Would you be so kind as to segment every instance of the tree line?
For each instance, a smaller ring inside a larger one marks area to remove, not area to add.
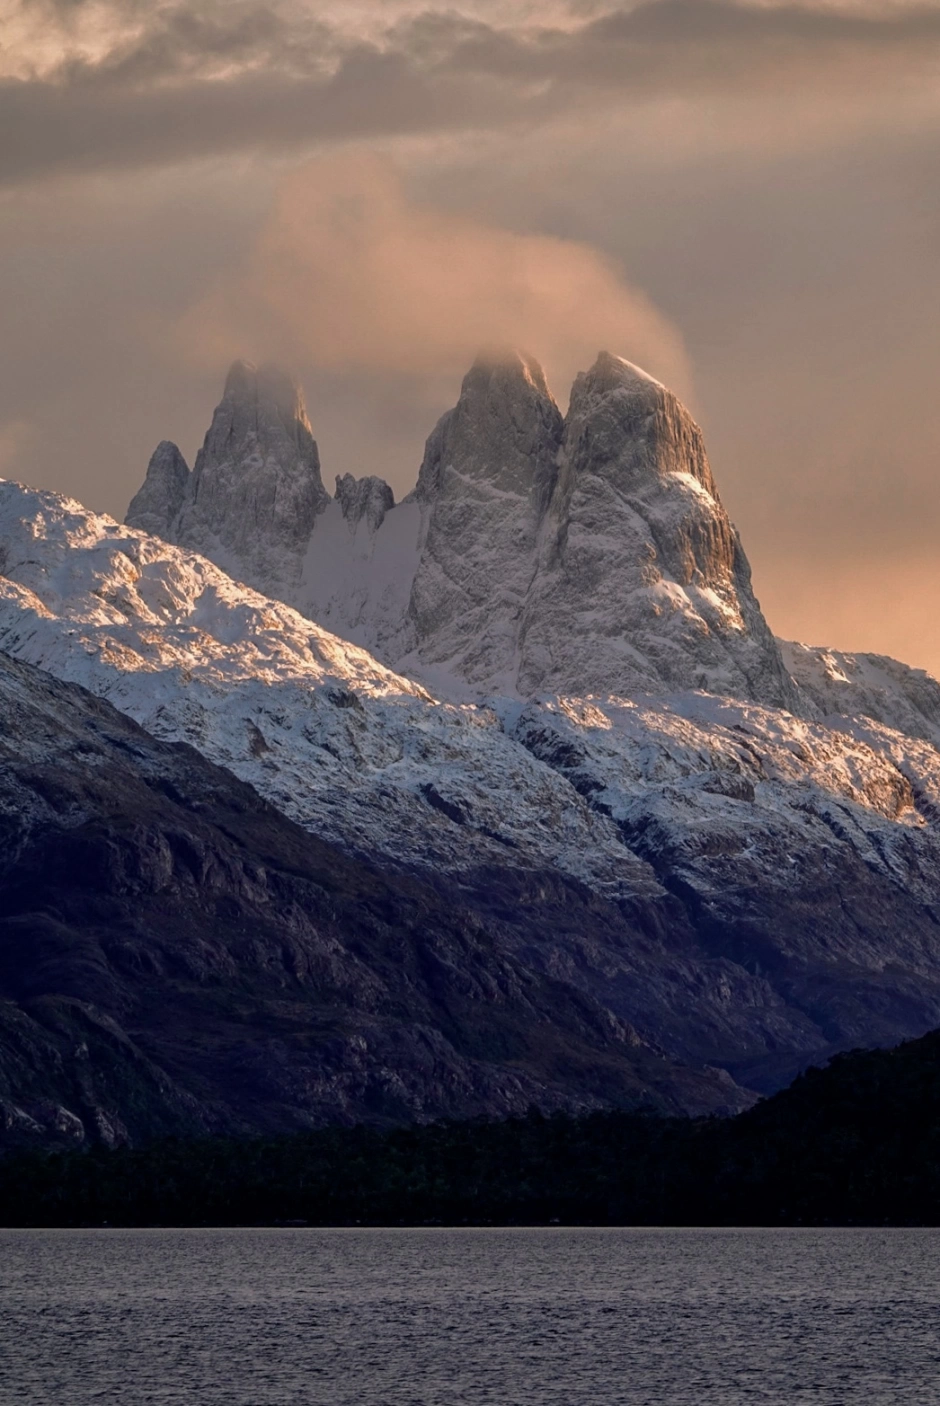
[[[0,1223],[8,1226],[196,1224],[546,1224],[940,1224],[940,1031],[894,1049],[838,1055],[824,1070],[809,1070],[786,1089],[734,1118],[679,1119],[621,1110],[579,1116],[538,1113],[504,1121],[471,1120],[386,1128],[337,1126],[287,1135],[247,1138],[168,1139],[145,1146],[47,1152],[17,1150],[0,1159]]]

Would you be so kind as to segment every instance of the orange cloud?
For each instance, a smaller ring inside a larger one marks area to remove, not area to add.
[[[247,260],[227,273],[185,317],[180,330],[191,351],[217,362],[238,355],[346,372],[362,371],[427,377],[463,371],[481,346],[503,343],[525,347],[542,360],[561,388],[605,346],[638,362],[682,393],[690,387],[688,363],[679,334],[643,294],[627,285],[616,265],[586,244],[509,231],[412,203],[391,163],[377,156],[345,152],[309,163],[290,174]]]

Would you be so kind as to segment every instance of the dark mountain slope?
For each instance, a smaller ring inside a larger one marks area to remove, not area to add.
[[[0,1109],[7,1140],[140,1140],[164,1133],[281,1130],[333,1121],[403,1121],[459,1114],[510,1114],[536,1103],[547,1108],[643,1104],[676,1111],[716,1108],[742,1099],[726,1076],[685,1069],[643,1045],[634,1032],[570,983],[533,972],[499,943],[481,913],[421,880],[385,873],[309,835],[261,800],[253,790],[184,745],[160,743],[100,699],[0,653]],[[538,933],[538,906],[515,917],[516,929]]]

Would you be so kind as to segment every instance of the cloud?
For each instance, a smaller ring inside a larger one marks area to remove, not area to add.
[[[682,391],[691,381],[680,337],[644,295],[627,285],[614,263],[583,243],[512,232],[410,202],[392,164],[373,155],[348,152],[311,163],[290,175],[248,257],[222,277],[177,328],[190,352],[215,364],[237,355],[276,359],[338,373],[364,372],[426,378],[461,374],[481,346],[510,344],[531,350],[558,377],[569,378],[592,361],[602,346],[627,355]]]
[[[0,426],[0,474],[6,473],[29,448],[34,435],[34,428],[27,420],[21,418],[11,420]]]
[[[531,7],[472,5],[466,13],[432,7],[416,15],[406,6],[353,6],[352,24],[341,7],[322,6],[317,15],[291,0],[189,0],[184,4],[55,7],[66,19],[24,29],[10,76],[0,82],[0,181],[16,182],[55,172],[174,162],[242,151],[288,151],[344,140],[525,126],[652,100],[764,93],[769,84],[805,102],[808,84],[821,94],[839,86],[863,105],[878,86],[890,90],[913,76],[930,85],[940,46],[940,9],[935,5],[851,6],[737,3],[733,0],[650,0],[576,18],[578,7],[554,6],[536,25]],[[19,9],[49,18],[49,4]]]

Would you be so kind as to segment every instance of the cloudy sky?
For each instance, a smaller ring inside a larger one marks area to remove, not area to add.
[[[173,438],[192,459],[233,356],[282,360],[303,382],[328,484],[337,472],[382,473],[401,494],[413,484],[424,440],[481,343],[515,341],[541,358],[562,405],[573,375],[604,346],[646,366],[680,391],[704,426],[721,492],[745,539],[759,596],[777,633],[817,643],[887,652],[940,672],[940,4],[885,0],[645,0],[456,0],[449,5],[408,0],[0,0],[0,474],[62,490],[121,517],[158,439]]]

